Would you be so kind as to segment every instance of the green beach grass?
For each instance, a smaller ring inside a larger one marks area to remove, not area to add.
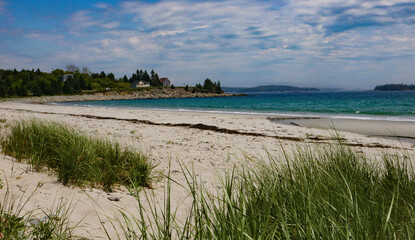
[[[73,184],[78,185],[89,184],[103,187],[107,191],[115,184],[131,185],[146,187],[150,187],[150,174],[154,166],[141,154],[132,150],[121,148],[118,143],[113,143],[104,138],[92,138],[78,131],[71,127],[58,123],[33,119],[31,120],[24,120],[12,123],[10,127],[11,133],[1,142],[3,153],[14,157],[19,160],[26,159],[29,164],[36,170],[40,170],[45,167],[56,171],[59,179],[63,184]]]
[[[175,210],[171,208],[170,195],[172,179],[168,176],[165,200],[159,210],[154,207],[147,212],[142,210],[139,216],[129,216],[124,212],[124,218],[116,229],[123,229],[119,233],[122,238],[131,239],[415,239],[415,183],[412,166],[406,157],[398,154],[380,153],[383,160],[377,167],[373,160],[349,148],[336,144],[320,148],[298,149],[293,158],[286,156],[282,164],[280,159],[273,158],[269,164],[255,162],[244,167],[230,170],[222,180],[224,186],[216,192],[206,192],[188,168],[183,168],[192,200],[192,204],[185,220],[181,222],[176,221]],[[146,195],[146,201],[155,201],[151,193]],[[144,201],[137,197],[138,204],[141,210]]]

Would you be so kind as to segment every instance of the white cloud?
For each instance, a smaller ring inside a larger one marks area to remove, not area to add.
[[[236,78],[248,85],[255,74],[266,72],[261,81],[275,81],[279,79],[298,81],[311,78],[327,82],[332,78],[345,79],[350,76],[349,71],[361,72],[365,69],[378,69],[388,59],[392,61],[406,61],[403,56],[415,55],[415,29],[391,16],[391,7],[399,3],[410,3],[410,0],[383,0],[373,1],[351,0],[306,0],[274,1],[240,0],[210,1],[167,0],[153,3],[145,1],[125,1],[116,6],[101,3],[94,5],[101,10],[84,10],[73,13],[67,21],[69,32],[74,35],[68,38],[66,48],[55,53],[50,62],[65,62],[70,61],[81,65],[109,67],[109,71],[118,70],[120,75],[132,72],[139,68],[150,68],[157,67],[162,74],[180,77],[186,76],[185,82],[199,81],[201,76],[209,75],[214,77],[227,76],[223,84]],[[31,33],[26,36],[37,41],[46,41],[45,36],[40,33]],[[52,41],[60,41],[58,33]],[[373,78],[379,75],[374,71]]]
[[[116,28],[121,24],[120,22],[116,21],[111,21],[113,22],[108,22],[101,25],[103,28],[111,29]]]
[[[102,9],[106,9],[110,7],[111,5],[104,3],[98,3],[94,5],[96,7]]]

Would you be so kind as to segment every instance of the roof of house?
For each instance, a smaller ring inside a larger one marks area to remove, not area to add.
[[[163,81],[170,80],[166,77],[164,78],[160,78],[159,81],[161,82],[165,82]]]
[[[132,84],[139,84],[141,82],[144,84],[150,84],[150,83],[145,81],[139,80],[141,81],[135,80],[137,81],[133,81]]]

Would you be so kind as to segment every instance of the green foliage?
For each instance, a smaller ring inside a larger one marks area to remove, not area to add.
[[[413,84],[384,84],[386,85],[382,85],[376,86],[374,90],[377,91],[415,91],[415,85]]]
[[[25,227],[24,218],[22,217],[18,217],[15,215],[4,212],[0,214],[0,239],[24,239],[24,235]]]
[[[218,80],[217,84],[216,82],[212,82],[208,77],[204,82],[204,83],[203,87],[201,84],[196,84],[194,90],[193,88],[193,92],[201,92],[218,93],[223,93],[220,82]]]
[[[58,179],[64,184],[71,184],[82,185],[86,183],[100,186],[109,191],[114,184],[123,184],[128,185],[132,183],[138,186],[150,186],[150,173],[153,168],[144,156],[134,151],[126,149],[122,149],[118,144],[114,144],[105,139],[97,138],[91,138],[81,133],[70,127],[58,123],[50,122],[42,122],[38,120],[15,122],[11,127],[11,134],[1,143],[4,153],[15,157],[19,160],[28,158],[28,162],[35,170],[39,170],[45,167],[55,170],[58,175]]]
[[[67,67],[69,70],[65,72],[63,69],[54,69],[51,73],[41,72],[40,69],[35,70],[25,70],[17,71],[16,69],[12,70],[6,70],[0,69],[0,98],[18,96],[22,97],[29,96],[56,95],[65,94],[69,95],[82,93],[82,91],[87,90],[102,91],[108,88],[116,90],[125,90],[130,88],[130,84],[123,84],[126,83],[131,83],[134,81],[144,81],[150,83],[151,86],[162,86],[157,73],[153,69],[151,72],[151,77],[146,70],[137,70],[130,79],[126,75],[121,79],[117,80],[113,73],[106,74],[103,70],[101,73],[91,73],[87,67],[82,68],[82,73],[78,71],[80,68],[70,63]],[[63,75],[72,73],[73,77],[67,77],[64,82]]]
[[[186,92],[190,89],[189,88],[187,84],[184,89]]]
[[[222,180],[223,184],[217,193],[206,192],[187,168],[182,168],[193,201],[185,222],[179,224],[175,219],[175,211],[171,209],[170,186],[171,178],[167,176],[168,180],[163,210],[152,208],[150,212],[140,212],[140,216],[130,219],[125,214],[125,220],[119,223],[126,239],[136,239],[137,233],[143,239],[172,239],[174,234],[179,239],[415,239],[415,180],[413,176],[413,169],[409,159],[401,153],[383,154],[383,167],[375,166],[373,160],[340,145],[333,145],[322,148],[298,150],[291,159],[286,155],[285,159],[272,158],[270,165],[260,162],[237,169],[230,170]],[[151,196],[146,194],[146,201],[156,201]],[[148,224],[148,219],[153,219],[156,223]],[[143,200],[137,197],[140,208]],[[248,161],[254,162],[253,158]]]

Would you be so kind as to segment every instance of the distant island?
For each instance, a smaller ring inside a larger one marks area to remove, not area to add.
[[[240,93],[257,92],[316,92],[320,91],[320,89],[314,88],[304,88],[292,86],[282,85],[266,85],[264,86],[260,86],[248,88],[241,88],[223,87],[224,92],[236,92]]]
[[[374,88],[374,91],[415,91],[415,85],[413,84],[385,84],[383,85],[379,85]]]

